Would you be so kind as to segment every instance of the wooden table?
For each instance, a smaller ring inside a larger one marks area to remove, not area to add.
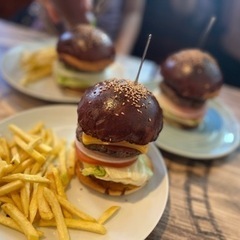
[[[202,239],[236,240],[240,239],[240,147],[224,158],[208,161],[198,161],[178,156],[161,151],[168,169],[170,186],[169,199],[163,215],[156,227],[148,237],[147,240],[154,240],[161,239],[165,240],[182,239],[189,239],[193,240]],[[3,119],[16,113],[27,109],[49,104],[48,102],[35,99],[18,92],[6,84],[0,75],[0,119]],[[30,41],[37,39],[46,38],[46,35],[32,31],[0,21],[1,36],[0,39],[0,54],[2,55],[8,48],[25,41]],[[240,123],[240,89],[224,85],[219,98],[235,115]],[[156,205],[158,203],[156,198]]]

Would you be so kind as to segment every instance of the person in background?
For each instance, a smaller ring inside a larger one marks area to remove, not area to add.
[[[152,38],[146,58],[154,61],[159,64],[169,55],[182,49],[199,47],[213,55],[217,60],[223,73],[224,83],[240,87],[240,50],[239,46],[240,40],[240,32],[239,28],[240,16],[240,0],[230,0],[226,1],[222,0],[164,0],[160,1],[152,0],[146,2],[141,28],[134,48],[131,54],[138,56],[142,54],[140,50],[144,47],[146,40],[146,35],[152,32]],[[200,46],[200,40],[212,16],[216,16],[216,20],[203,45]]]
[[[69,28],[73,27],[80,23],[87,23],[94,24],[106,32],[112,39],[115,43],[116,51],[121,54],[129,54],[131,51],[135,42],[141,23],[145,2],[144,0],[136,0],[132,1],[124,0],[70,0],[67,1],[63,0],[37,0],[29,7],[30,11],[35,11],[35,17],[32,26],[38,30],[48,32],[48,33],[57,35]]]

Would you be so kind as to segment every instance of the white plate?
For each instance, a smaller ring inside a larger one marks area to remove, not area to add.
[[[127,196],[115,197],[107,196],[94,192],[80,184],[77,179],[73,179],[67,193],[70,200],[79,207],[96,218],[107,208],[112,205],[118,205],[122,207],[116,216],[106,223],[107,235],[102,235],[76,230],[70,230],[71,240],[83,239],[92,240],[121,240],[125,239],[138,240],[143,240],[148,236],[157,224],[160,219],[165,208],[168,196],[169,187],[167,171],[162,156],[154,144],[150,144],[149,155],[152,159],[155,173],[147,185],[139,191]],[[76,106],[60,105],[37,108],[20,113],[0,123],[0,135],[10,136],[8,129],[8,124],[13,123],[26,130],[41,120],[44,121],[47,127],[51,127],[60,137],[64,137],[71,143],[75,136],[76,121],[77,119],[76,110]],[[0,225],[0,239],[9,240],[15,239],[22,240],[26,238],[21,234],[4,226]],[[46,238],[51,240],[58,239],[56,229],[51,229],[43,228]]]
[[[53,102],[76,103],[80,100],[81,94],[77,92],[73,91],[65,90],[59,87],[55,81],[53,77],[47,77],[27,86],[23,86],[20,84],[20,80],[24,74],[24,72],[20,66],[20,62],[21,54],[26,51],[33,51],[42,47],[51,46],[56,46],[56,40],[42,42],[22,45],[13,48],[6,52],[2,59],[1,65],[1,69],[4,79],[14,88],[19,91],[32,97],[44,100]],[[116,77],[120,78],[135,79],[138,70],[140,59],[133,57],[121,56],[117,56],[116,60],[113,64],[109,66],[106,72],[106,78],[111,78]],[[140,83],[146,84],[153,79],[156,73],[157,69],[156,65],[151,61],[146,60],[143,65],[139,80]]]
[[[205,160],[212,159],[222,157],[228,154],[233,151],[239,146],[240,136],[240,131],[238,123],[233,114],[221,103],[217,100],[213,100],[208,102],[208,109],[203,121],[200,126],[195,129],[188,130],[175,127],[165,123],[162,131],[155,144],[162,149],[175,154],[195,159],[200,159]]]

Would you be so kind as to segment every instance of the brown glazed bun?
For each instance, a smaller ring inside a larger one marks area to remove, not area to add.
[[[62,34],[59,38],[57,45],[57,52],[60,60],[66,64],[73,67],[78,70],[82,71],[91,72],[97,72],[101,71],[111,64],[114,60],[115,56],[115,49],[112,41],[108,35],[101,30],[91,25],[85,24],[81,24],[73,29]]]
[[[114,79],[110,81],[105,81],[98,84],[87,90],[78,105],[78,123],[82,129],[86,134],[106,142],[111,142],[113,143],[123,141],[143,145],[147,144],[152,141],[156,140],[162,128],[162,112],[158,103],[154,95],[147,90],[142,84],[134,84],[133,81],[121,79]]]
[[[180,51],[170,56],[165,60],[161,66],[161,73],[163,77],[166,84],[177,93],[181,97],[199,100],[205,100],[213,97],[217,95],[223,83],[222,75],[219,67],[215,59],[207,53],[197,49],[189,49]]]
[[[171,55],[161,64],[161,73],[163,80],[160,84],[161,95],[157,97],[159,102],[163,109],[165,119],[172,123],[176,123],[184,127],[190,127],[190,128],[198,126],[204,117],[206,105],[206,101],[211,98],[217,96],[223,84],[222,74],[218,64],[214,58],[209,54],[198,49],[185,49],[187,50],[182,50]]]
[[[94,189],[99,192],[111,195],[123,195],[131,193],[143,187],[149,178],[145,178],[145,174],[152,169],[151,161],[145,153],[147,152],[147,145],[151,142],[156,140],[163,126],[163,119],[162,110],[154,95],[141,84],[135,83],[132,80],[116,79],[107,80],[99,83],[86,90],[79,103],[77,111],[78,117],[78,126],[76,130],[76,146],[77,156],[76,173],[80,181],[89,187]],[[100,155],[102,159],[94,165],[104,167],[109,166],[115,169],[120,168],[122,172],[124,167],[131,167],[140,164],[138,169],[150,169],[144,170],[143,179],[140,170],[141,180],[141,185],[134,180],[126,182],[119,180],[119,173],[116,181],[115,175],[108,179],[100,179],[93,174],[87,175],[82,174],[86,162],[91,164],[88,159],[83,159],[82,153],[85,153],[89,157]],[[108,159],[107,165],[103,160]],[[123,166],[126,162],[128,164]]]

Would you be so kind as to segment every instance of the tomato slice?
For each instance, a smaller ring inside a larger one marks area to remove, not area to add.
[[[77,144],[77,141],[75,145],[76,153],[77,158],[83,162],[84,162],[95,165],[105,166],[110,167],[114,167],[119,168],[128,166],[134,163],[137,159],[137,157],[133,158],[129,158],[129,160],[120,161],[122,160],[120,159],[112,158],[112,161],[108,160],[109,161],[102,161],[98,159],[96,159],[91,156],[89,156],[82,151],[81,150],[79,147],[79,141]],[[89,149],[88,151],[90,151]],[[109,160],[109,157],[108,158]]]

